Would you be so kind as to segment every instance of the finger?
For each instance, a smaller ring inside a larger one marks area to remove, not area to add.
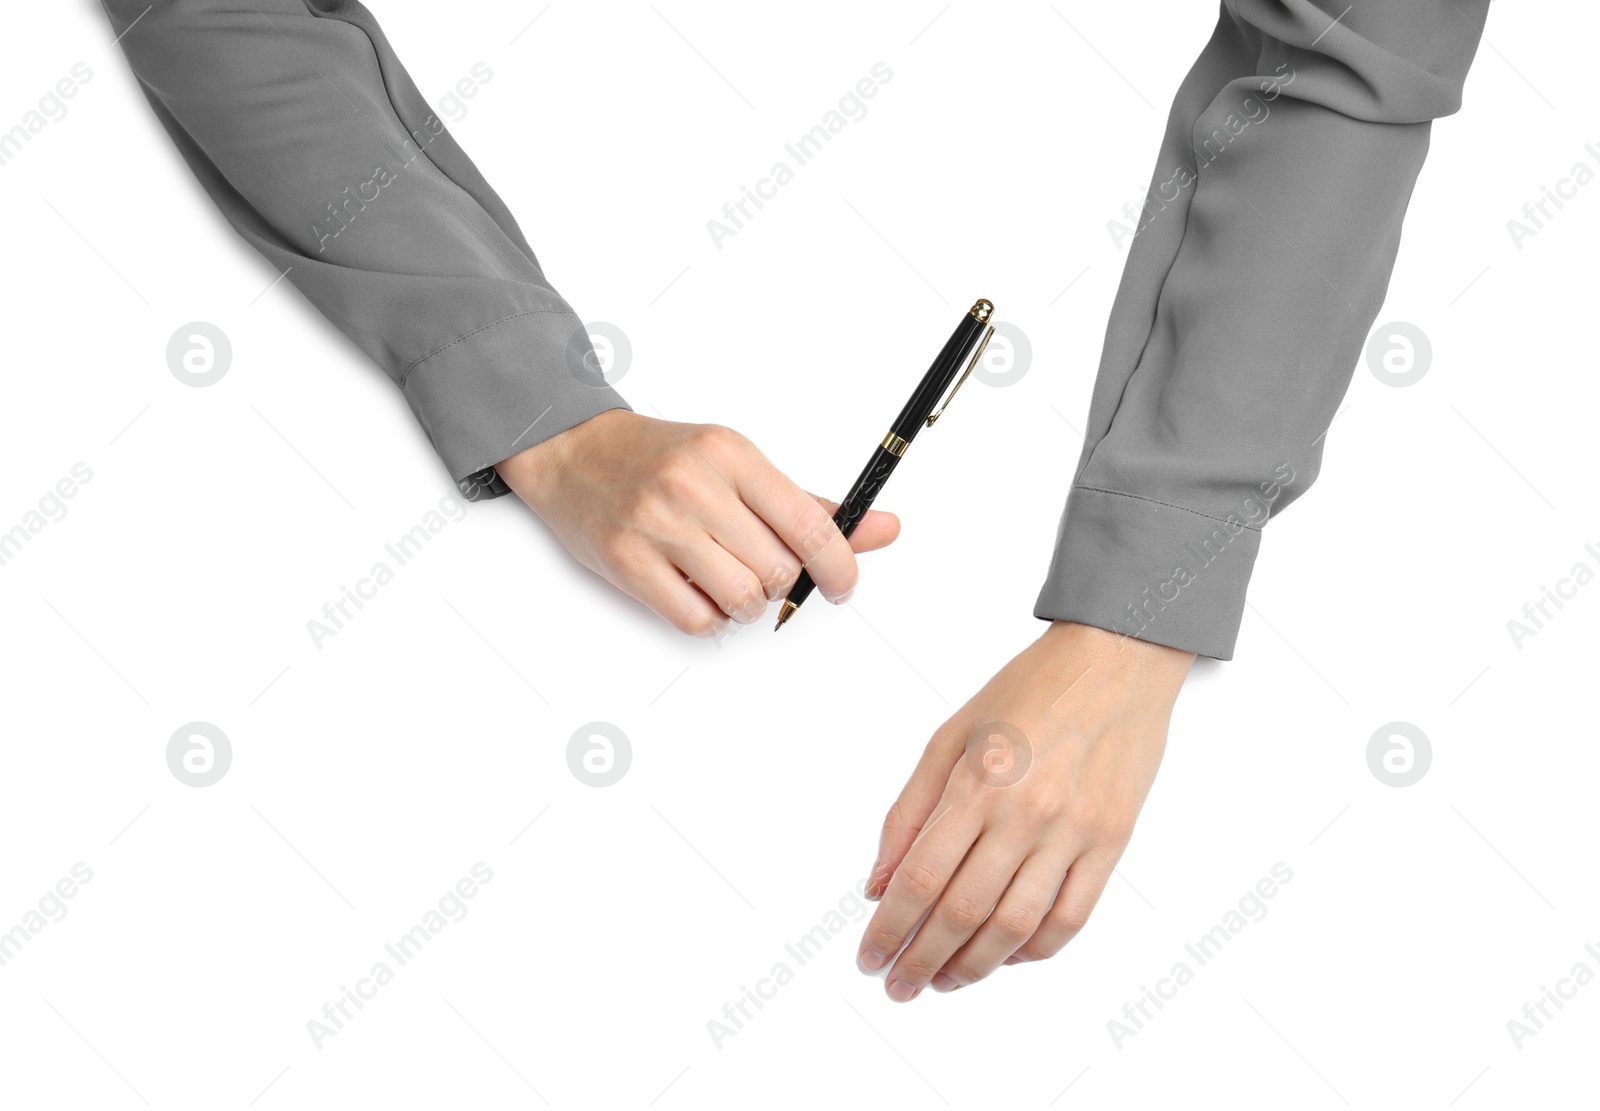
[[[1056,954],[1084,928],[1111,875],[1111,864],[1099,853],[1091,848],[1073,862],[1051,908],[1031,938],[1003,963],[1009,964],[1048,959]]]
[[[989,975],[1035,935],[1063,884],[1073,849],[1043,849],[1026,860],[988,918],[932,979],[932,986],[939,991],[950,991],[976,982]]]
[[[1025,848],[992,831],[979,839],[889,972],[885,989],[891,998],[902,1003],[914,998],[983,924],[1000,901],[1025,858]]]
[[[664,554],[729,617],[742,624],[748,624],[758,619],[766,609],[767,599],[763,585],[752,570],[728,552],[709,535],[702,532],[696,540],[664,545]]]
[[[863,517],[848,539],[852,550],[858,554],[883,548],[890,544],[898,537],[901,528],[899,518],[891,512],[871,509]],[[814,499],[825,508],[831,518],[838,511],[838,504],[828,499],[813,494]]]
[[[726,629],[728,620],[707,595],[686,580],[683,572],[659,553],[651,552],[626,568],[608,575],[614,584],[655,612],[681,631],[694,636],[711,637]]]
[[[888,812],[880,838],[880,845],[869,878],[866,894],[872,900],[882,896],[892,876],[928,821],[943,794],[963,746],[953,742],[960,732],[946,725],[930,742],[901,793]]]
[[[975,809],[956,807],[946,800],[930,820],[889,883],[882,900],[864,932],[859,951],[861,966],[875,972],[887,965],[943,891],[980,832],[980,819]]]
[[[744,501],[779,537],[809,571],[817,587],[826,599],[835,603],[845,598],[857,582],[858,570],[850,545],[819,502],[797,486],[761,456],[754,465],[741,469],[735,476],[739,494]]]
[[[801,569],[800,560],[760,517],[741,504],[736,511],[708,527],[712,538],[757,577],[766,600],[773,600],[787,593],[799,576]]]

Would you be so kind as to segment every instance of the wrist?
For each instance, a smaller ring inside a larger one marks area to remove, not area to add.
[[[1169,647],[1077,622],[1055,620],[1040,638],[1039,647],[1050,656],[1060,660],[1091,661],[1093,666],[1147,682],[1154,682],[1177,691],[1196,657],[1195,653]]]
[[[585,445],[593,435],[603,433],[618,421],[633,414],[627,409],[611,409],[574,425],[497,463],[495,468],[502,478],[523,501],[536,510],[561,472],[585,455]]]

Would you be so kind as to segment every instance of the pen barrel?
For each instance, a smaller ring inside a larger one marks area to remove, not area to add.
[[[901,458],[879,445],[832,519],[846,538],[851,535],[864,517]]]

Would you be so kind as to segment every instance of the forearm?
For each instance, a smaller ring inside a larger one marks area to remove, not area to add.
[[[1416,0],[1349,10],[1339,22],[1310,4],[1226,3],[1218,29],[1179,90],[1107,331],[1083,447],[1037,616],[1075,621],[1223,659],[1231,657],[1263,524],[1309,488],[1319,470],[1323,441],[1385,293],[1411,191],[1427,150],[1431,120],[1456,110],[1488,0],[1455,7],[1440,0]]]
[[[214,0],[192,3],[103,0],[142,90],[194,172],[237,231],[382,367],[403,393],[453,477],[470,498],[507,492],[491,466],[598,413],[625,404],[584,362],[593,356],[579,318],[549,283],[513,217],[423,99],[365,6],[345,0]]]

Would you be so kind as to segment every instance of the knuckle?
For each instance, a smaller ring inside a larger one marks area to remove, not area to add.
[[[732,585],[731,603],[725,609],[729,616],[748,624],[758,619],[766,609],[767,596],[763,585],[751,573]]]
[[[883,833],[890,834],[914,827],[914,823],[907,812],[903,802],[898,800],[889,808],[883,823]]]
[[[1095,805],[1085,800],[1076,800],[1062,811],[1073,831],[1092,845],[1098,848],[1104,839],[1105,814]]]
[[[1061,807],[1049,791],[1033,788],[1023,790],[1017,809],[1021,818],[1027,823],[1034,826],[1042,826],[1059,819],[1062,815]],[[1068,820],[1077,829],[1084,828],[1074,819],[1068,816]]]
[[[656,477],[658,489],[671,501],[688,500],[699,493],[703,485],[703,465],[699,457],[692,451],[687,449],[673,453],[659,468]]]
[[[922,864],[903,864],[897,873],[905,893],[909,898],[919,905],[927,904],[942,890],[943,882],[939,874]]]
[[[974,767],[975,761],[965,758],[963,741],[962,757],[951,762],[945,783],[946,794],[967,807],[981,807],[984,803],[981,797],[988,788],[981,777],[980,769]],[[1029,811],[1027,802],[1025,798],[1007,815],[1021,825],[1037,825],[1041,818]]]
[[[942,766],[951,766],[951,756],[965,749],[968,735],[968,727],[964,715],[959,714],[943,722],[930,737],[923,750],[922,763]],[[952,773],[946,777],[947,785],[956,780]]]
[[[977,982],[983,978],[981,974],[974,970],[966,960],[960,957],[952,956],[942,967],[940,971],[954,980],[960,986],[967,986]]]
[[[1051,916],[1055,923],[1070,937],[1079,933],[1087,924],[1093,909],[1093,904],[1074,903],[1063,906],[1059,906],[1052,911]]]
[[[625,530],[630,529],[654,535],[667,516],[665,508],[670,496],[667,490],[666,466],[656,473],[655,485],[640,485],[627,497],[619,515],[619,519]]]
[[[906,954],[896,966],[897,977],[917,983],[924,983],[932,979],[941,969],[943,965],[914,954]]]
[[[1037,909],[1032,906],[1001,907],[993,916],[992,923],[1000,938],[1011,945],[1019,945],[1029,939],[1036,930],[1041,917]]]
[[[866,932],[863,942],[866,946],[882,953],[894,954],[898,950],[904,938],[894,933],[880,925],[872,925]]]
[[[732,429],[718,424],[704,424],[696,427],[688,438],[697,449],[708,454],[716,454],[728,452],[738,449],[743,444],[743,437]]]
[[[1076,752],[1082,752],[1087,750],[1094,740],[1093,732],[1077,723],[1069,723],[1062,728],[1056,731],[1057,742],[1060,747]]]
[[[641,544],[636,537],[624,531],[617,531],[602,537],[596,545],[595,555],[603,570],[616,574],[628,573],[640,562]]]
[[[971,933],[983,922],[989,909],[980,902],[967,895],[953,893],[948,895],[940,902],[938,912],[943,921],[958,930]]]
[[[1082,806],[1072,808],[1069,812],[1069,819],[1077,832],[1097,850],[1111,853],[1121,848],[1131,836],[1133,824],[1121,809],[1101,806]]]
[[[1106,847],[1110,855],[1114,860],[1117,854],[1110,850],[1119,850],[1131,839],[1134,828],[1133,818],[1125,811],[1118,810],[1103,816],[1100,823],[1100,843]]]
[[[672,624],[681,631],[692,636],[707,636],[717,628],[719,623],[713,615],[698,608],[691,609],[685,608],[674,614],[671,618]]]
[[[799,577],[800,569],[798,562],[792,560],[776,564],[768,576],[761,584],[768,600],[774,600],[788,591]]]

